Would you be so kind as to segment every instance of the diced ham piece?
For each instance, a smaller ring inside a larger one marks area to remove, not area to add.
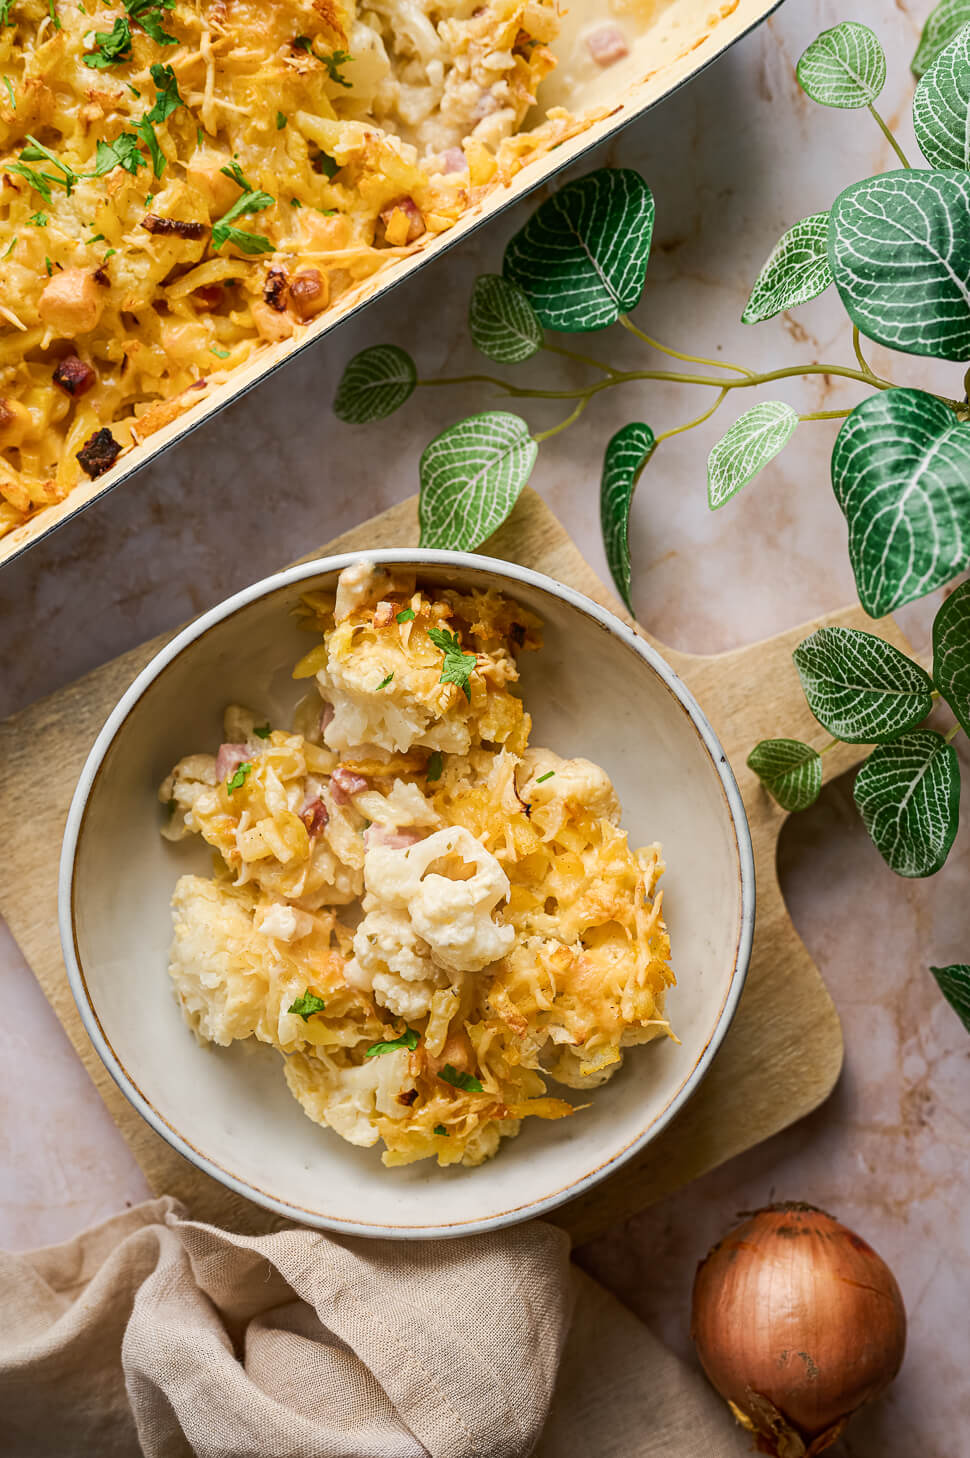
[[[60,361],[53,374],[53,381],[67,394],[73,397],[81,396],[89,391],[96,382],[96,374],[93,367],[75,355],[69,355]]]
[[[224,743],[220,746],[216,759],[215,766],[217,781],[225,781],[240,764],[250,759],[250,751],[245,744],[231,743]]]
[[[365,847],[370,848],[377,846],[392,849],[400,849],[412,846],[425,838],[425,832],[406,828],[393,829],[374,824],[365,830],[364,835]]]
[[[326,806],[321,798],[314,798],[307,803],[300,812],[300,817],[311,836],[319,835],[327,825],[329,816]]]
[[[587,48],[594,62],[603,69],[611,66],[629,54],[629,45],[623,32],[616,24],[608,23],[598,27],[587,35],[585,39]]]
[[[381,211],[380,218],[385,227],[385,240],[389,246],[405,246],[423,235],[426,230],[423,215],[411,196],[405,196],[390,204]]]
[[[443,173],[448,174],[468,170],[468,162],[462,149],[458,147],[453,147],[446,150],[441,156]]]
[[[334,801],[338,805],[345,805],[350,802],[351,797],[369,788],[367,779],[343,767],[338,765],[331,777],[330,786]]]
[[[394,618],[398,607],[392,602],[383,600],[377,603],[374,614],[374,627],[380,627],[388,625]]]

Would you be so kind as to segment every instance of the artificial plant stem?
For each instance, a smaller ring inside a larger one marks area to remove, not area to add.
[[[638,338],[659,352],[682,361],[732,370],[750,378],[754,373],[745,367],[734,363],[707,358],[677,351],[662,344],[634,325],[627,315],[620,314],[619,323]]]
[[[457,376],[424,379],[420,378],[416,380],[416,385],[422,387],[435,387],[453,385],[461,383],[488,383],[504,389],[510,393],[528,393],[519,390],[497,377],[483,374],[470,374]]]
[[[557,425],[543,432],[534,435],[533,439],[538,445],[566,429],[579,417],[589,402],[588,398],[582,398],[571,413]]]
[[[808,412],[799,416],[799,422],[804,422],[846,418],[851,412],[847,409],[839,410]]]
[[[543,341],[542,348],[548,352],[563,356],[594,367],[611,376],[616,373],[613,367],[587,354]]]
[[[944,737],[946,745],[949,745],[959,732],[962,726],[959,723],[955,723]]]
[[[693,428],[703,423],[712,416],[727,396],[727,390],[722,388],[712,406],[701,415],[675,428],[670,429],[656,437],[655,446],[663,441]]]
[[[879,126],[895,152],[904,168],[910,169],[911,165],[902,151],[891,130],[874,105],[869,104],[868,109],[872,116]]]
[[[842,742],[835,738],[831,738],[826,744],[817,751],[820,757],[831,751],[835,747]]]

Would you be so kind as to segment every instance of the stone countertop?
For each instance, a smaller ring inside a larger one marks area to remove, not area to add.
[[[970,1042],[925,969],[970,956],[970,913],[956,889],[968,883],[970,835],[966,824],[944,871],[926,883],[896,880],[868,843],[843,780],[783,831],[779,863],[790,910],[838,1005],[846,1036],[846,1069],[834,1096],[814,1115],[581,1250],[579,1259],[680,1351],[688,1352],[688,1302],[694,1264],[741,1210],[776,1197],[814,1201],[858,1228],[892,1264],[910,1315],[909,1356],[891,1395],[854,1422],[832,1458],[952,1458],[970,1431],[970,1386],[961,1341],[970,1295]],[[344,427],[328,409],[343,363],[367,342],[406,344],[425,376],[481,369],[462,322],[474,276],[499,270],[504,242],[531,211],[525,204],[350,322],[144,472],[0,572],[0,715],[11,712],[131,646],[176,624],[416,489],[419,450],[439,428],[498,399],[476,386],[419,392],[398,415],[377,427]],[[798,54],[821,28],[851,17],[877,27],[890,59],[883,111],[911,151],[909,62],[929,1],[791,0],[762,28],[583,167],[608,162],[641,170],[657,196],[657,227],[646,292],[636,319],[651,335],[680,349],[768,369],[814,360],[852,364],[850,332],[834,293],[754,330],[738,322],[752,280],[780,233],[798,218],[825,208],[844,184],[894,164],[887,144],[867,114],[819,109],[799,92],[793,73]],[[732,396],[708,424],[664,444],[641,482],[631,524],[637,615],[665,643],[705,653],[795,626],[854,597],[842,519],[828,485],[828,459],[837,422],[804,423],[787,449],[739,499],[714,515],[706,510],[705,452],[741,408]],[[58,1240],[146,1194],[145,1184],[8,934],[0,927],[7,1014],[0,1026],[0,1245],[19,1248]],[[705,389],[653,382],[601,395],[577,426],[543,445],[533,482],[605,578],[598,524],[598,476],[604,441],[627,420],[647,419],[659,433],[700,413],[712,397]],[[821,374],[756,392],[806,410],[842,408],[861,397],[854,383]],[[872,364],[900,383],[956,382],[954,370],[872,349]],[[649,352],[617,329],[577,346],[643,368]],[[518,368],[515,379],[559,389],[577,375],[570,362],[547,357]],[[916,649],[925,655],[932,603],[900,615]],[[521,408],[534,428],[551,426],[569,407],[527,400]]]

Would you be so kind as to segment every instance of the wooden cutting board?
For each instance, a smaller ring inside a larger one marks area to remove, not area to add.
[[[841,1028],[834,1006],[784,907],[776,872],[776,847],[784,816],[745,765],[746,754],[758,739],[783,735],[820,743],[825,736],[806,705],[791,659],[793,647],[821,623],[873,627],[857,606],[746,648],[715,656],[694,656],[655,645],[694,692],[718,733],[742,789],[754,843],[758,904],[753,954],[745,991],[729,1034],[704,1083],[683,1111],[646,1150],[600,1185],[552,1216],[578,1243],[805,1116],[828,1096],[836,1081],[842,1062]],[[170,634],[130,651],[0,725],[0,910],[154,1191],[181,1198],[195,1217],[251,1233],[281,1224],[276,1217],[222,1187],[173,1150],[144,1122],[116,1087],[87,1039],[67,983],[57,929],[57,870],[63,828],[76,781],[96,735],[121,694]],[[486,553],[537,569],[585,594],[630,621],[540,498],[527,489],[508,521],[486,544]],[[415,497],[333,541],[312,556],[418,544]],[[866,750],[843,745],[823,759],[827,778],[860,761]],[[907,645],[891,619],[879,631],[905,650]]]

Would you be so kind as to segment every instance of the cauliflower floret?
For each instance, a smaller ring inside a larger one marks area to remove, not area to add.
[[[342,1068],[332,1060],[297,1053],[286,1061],[285,1072],[288,1086],[309,1117],[319,1124],[331,1127],[347,1141],[361,1147],[372,1147],[380,1136],[374,1121],[381,1116],[402,1120],[408,1113],[408,1101],[402,1101],[400,1096],[411,1091],[415,1085],[408,1072],[408,1050],[400,1049],[365,1061],[362,1065]]]
[[[183,758],[161,784],[158,793],[158,800],[169,809],[169,821],[161,827],[161,833],[167,840],[176,842],[202,829],[193,812],[201,797],[204,806],[212,799],[212,792],[218,784],[215,757],[204,754],[195,754]]]
[[[571,805],[597,818],[605,818],[614,826],[620,823],[621,810],[612,782],[601,767],[584,758],[563,759],[548,749],[536,747],[527,750],[522,757],[517,776],[520,797],[529,805],[539,807],[553,806],[557,802],[563,806]]]

